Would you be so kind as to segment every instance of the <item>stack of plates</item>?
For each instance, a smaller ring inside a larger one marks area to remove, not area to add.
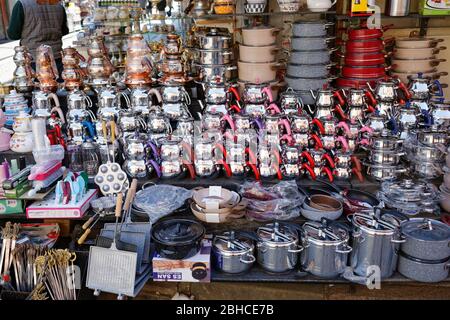
[[[222,223],[234,219],[240,218],[244,216],[246,207],[246,201],[242,199],[240,195],[237,193],[221,187],[212,187],[208,188],[204,188],[195,190],[192,198],[191,209],[194,215],[201,221],[209,223]]]

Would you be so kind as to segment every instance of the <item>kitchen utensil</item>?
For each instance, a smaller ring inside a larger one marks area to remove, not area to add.
[[[408,60],[417,59],[421,60],[422,59],[428,59],[432,58],[442,50],[446,50],[446,47],[424,48],[400,48],[396,47],[393,52],[394,52],[394,58],[397,59],[404,59]]]
[[[443,39],[430,38],[420,37],[416,37],[412,36],[414,37],[404,37],[396,38],[395,40],[395,44],[397,48],[408,48],[412,49],[429,48],[434,48],[436,47],[438,43],[443,42]]]
[[[270,46],[276,43],[276,34],[282,30],[268,26],[259,26],[257,27],[251,27],[243,28],[242,31],[243,45],[250,46]]]
[[[274,62],[276,58],[275,55],[280,50],[276,45],[260,46],[248,46],[239,44],[239,60],[245,62],[261,63],[265,63]]]
[[[213,258],[215,268],[222,272],[234,274],[240,274],[249,271],[256,259],[254,255],[254,245],[252,240],[246,233],[231,231],[214,236],[212,244]]]
[[[282,65],[276,62],[266,63],[253,63],[238,61],[238,68],[239,80],[258,84],[262,83],[271,82],[276,79],[276,70]]]
[[[433,55],[433,57],[426,59],[408,59],[408,60],[393,58],[391,62],[392,64],[392,69],[397,72],[406,73],[416,73],[423,72],[427,73],[430,72],[442,62],[446,62],[446,59],[436,59]]]
[[[292,34],[296,37],[326,37],[329,29],[330,29],[336,24],[323,20],[318,20],[314,21],[298,21],[291,24]]]
[[[292,50],[300,51],[315,50],[328,50],[333,43],[335,39],[335,37],[330,37],[326,38],[322,37],[308,37],[302,36],[300,37],[292,37],[291,40],[291,46]]]
[[[420,282],[432,283],[439,282],[445,280],[449,276],[450,264],[450,260],[448,259],[443,260],[439,261],[431,261],[423,260],[411,257],[403,253],[400,253],[398,261],[398,269],[399,273],[412,280]]]

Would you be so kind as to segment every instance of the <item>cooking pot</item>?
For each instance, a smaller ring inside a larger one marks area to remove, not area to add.
[[[257,27],[253,27],[243,28],[242,31],[243,45],[250,46],[268,46],[272,45],[276,43],[276,35],[282,30],[268,26],[259,26]]]
[[[270,272],[280,273],[292,270],[296,267],[298,260],[298,254],[304,249],[299,244],[298,227],[294,225],[275,222],[258,228],[256,232],[257,238],[257,262],[266,270]]]
[[[431,261],[442,260],[447,260],[450,256],[450,227],[447,225],[439,221],[425,218],[413,218],[403,223],[401,226],[402,233],[406,240],[401,246],[401,251],[410,256],[419,259]]]
[[[394,50],[394,58],[397,59],[420,59],[429,59],[433,57],[441,51],[446,49],[446,47],[432,48],[417,48],[413,49],[409,48],[402,48],[396,47]]]
[[[433,103],[431,106],[431,113],[430,111],[433,120],[436,125],[445,125],[449,123],[450,119],[450,105],[446,103]]]
[[[298,93],[297,93],[291,88],[287,88],[286,91],[280,94],[280,106],[285,115],[295,114],[301,112],[303,108],[303,102],[301,98]]]
[[[349,245],[349,235],[347,230],[341,224],[335,223],[328,223],[325,219],[321,223],[313,222],[307,222],[302,226],[303,230],[301,234],[302,245],[304,249],[301,253],[300,257],[302,269],[312,274],[321,278],[334,278],[343,273],[347,263],[348,257],[352,249]]]
[[[249,271],[256,259],[254,255],[254,247],[252,239],[245,235],[245,233],[234,231],[226,232],[214,237],[212,243],[213,259],[215,267],[218,270],[226,273],[239,274]]]
[[[383,53],[379,53],[378,52],[374,53],[347,53],[345,56],[345,63],[347,66],[351,66],[353,67],[357,66],[361,67],[370,66],[377,66],[384,65],[386,57],[388,56]]]
[[[368,159],[372,164],[387,165],[397,165],[400,161],[400,157],[406,154],[403,152],[399,152],[395,150],[383,149],[371,149],[370,152]]]
[[[232,71],[237,70],[237,66],[227,65],[209,65],[195,64],[194,62],[194,66],[199,68],[200,77],[203,83],[224,83],[230,81],[233,77]]]
[[[314,50],[327,50],[334,41],[336,37],[330,37],[326,38],[320,37],[307,37],[301,36],[303,37],[292,37],[291,40],[291,47],[292,49],[297,51]]]
[[[427,161],[418,159],[412,161],[410,166],[412,171],[418,176],[423,178],[426,179],[434,179],[438,178],[442,176],[442,171],[441,166],[440,164],[433,161]]]
[[[330,50],[300,51],[292,51],[288,52],[290,62],[298,64],[329,64],[331,59],[330,56],[337,49],[330,49]]]
[[[411,79],[411,77],[415,77],[419,74],[412,72],[407,72],[401,73],[403,72],[392,71],[391,73],[392,77],[397,78],[404,83],[409,83]],[[438,72],[436,68],[435,68],[429,72],[426,72],[422,73],[422,77],[431,79],[435,79],[437,80],[442,76],[447,76],[449,72]]]
[[[436,126],[432,126],[428,128],[412,130],[410,132],[418,142],[425,145],[430,147],[438,145],[438,144],[447,145],[449,139],[449,135],[447,131],[440,129]]]
[[[349,40],[351,41],[346,42],[346,53],[373,53],[380,52],[384,51],[385,47],[385,42],[379,39],[375,40],[355,41]]]
[[[420,282],[432,283],[439,282],[445,280],[449,276],[450,264],[450,259],[447,259],[439,261],[431,261],[423,260],[411,257],[403,253],[400,253],[399,258],[398,265],[398,269],[399,273],[412,280]]]
[[[196,32],[196,38],[197,44],[200,49],[211,50],[217,50],[230,49],[232,46],[232,39],[229,33],[223,32],[216,28],[212,28],[208,31],[204,32]]]
[[[271,82],[276,79],[276,73],[278,68],[282,66],[282,64],[274,62],[268,63],[251,63],[240,61],[238,61],[238,68],[239,80],[258,84],[260,83]]]
[[[392,59],[392,69],[397,72],[408,73],[416,73],[423,72],[427,73],[431,71],[442,62],[446,62],[446,59],[437,59],[434,57],[427,59],[415,59],[409,60],[395,59],[397,58]]]
[[[187,219],[171,219],[156,222],[152,227],[151,234],[153,243],[157,252],[161,257],[173,260],[180,260],[187,259],[197,254],[201,248],[201,242],[205,234],[205,229],[201,223]]]
[[[222,65],[230,63],[232,59],[233,54],[231,50],[224,50],[222,49],[214,50],[196,49],[194,52],[194,59],[196,63],[207,65]]]
[[[315,21],[298,21],[294,23],[290,24],[292,31],[293,37],[324,37],[328,35],[328,30],[332,28],[335,24],[331,22],[328,22],[324,20],[319,20]]]
[[[395,39],[396,47],[399,48],[408,48],[412,49],[429,48],[435,48],[439,42],[443,42],[445,40],[441,39],[432,38],[416,37],[401,37]]]
[[[379,39],[383,37],[384,31],[385,31],[391,26],[386,26],[381,29],[377,28],[373,29],[364,28],[352,29],[351,28],[347,30],[348,39],[351,40],[368,40]]]
[[[287,75],[285,78],[288,85],[290,87],[296,91],[308,91],[311,97],[309,90],[317,90],[328,84],[336,78],[331,77],[325,78],[326,77],[320,78],[303,78]],[[309,103],[304,100],[304,104],[314,104],[315,101],[311,103]],[[311,96],[312,101],[313,100]],[[303,95],[302,98],[303,99]]]
[[[276,45],[262,46],[246,46],[239,44],[239,60],[245,62],[261,63],[265,63],[274,62],[276,53],[280,50]]]
[[[399,174],[408,172],[407,171],[407,170],[398,165],[393,166],[391,165],[381,165],[368,163],[364,163],[365,166],[367,166],[367,174],[372,177],[378,181],[384,181],[396,179]]]
[[[418,160],[418,162],[440,162],[445,158],[445,154],[438,148],[434,146],[429,146],[421,144],[416,144],[418,145],[414,145],[410,146],[410,150],[415,160]]]
[[[295,77],[314,78],[326,77],[329,76],[330,70],[333,66],[332,64],[324,65],[326,64],[315,64],[317,65],[309,64],[301,65],[299,64],[289,63],[287,69],[287,74]]]
[[[405,241],[401,236],[399,227],[391,223],[386,221],[384,217],[379,218],[375,216],[355,213],[347,216],[354,228],[352,235],[352,239],[353,249],[351,257],[351,265],[355,273],[360,276],[366,277],[370,275],[370,266],[378,266],[380,270],[380,276],[382,279],[389,278],[395,271],[397,264],[399,245]]]
[[[342,76],[346,78],[355,78],[359,79],[376,78],[380,78],[386,75],[386,73],[387,69],[385,67],[381,66],[366,66],[362,67],[350,66],[346,66],[342,67]]]
[[[373,150],[374,149],[393,150],[397,150],[399,145],[404,141],[395,136],[389,134],[388,130],[383,130],[380,136],[370,138],[370,144]]]

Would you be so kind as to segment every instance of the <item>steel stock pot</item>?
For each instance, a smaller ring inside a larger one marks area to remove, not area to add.
[[[298,255],[303,249],[299,244],[299,238],[298,233],[293,226],[276,222],[257,229],[256,234],[258,239],[257,244],[257,261],[264,269],[270,272],[280,273],[292,270],[296,267],[298,260]]]
[[[307,222],[302,226],[303,230],[301,239],[304,249],[301,253],[301,263],[302,269],[316,276],[323,278],[333,278],[343,273],[347,265],[348,257],[352,249],[348,244],[349,240],[349,234],[342,224],[332,222],[328,225],[325,219],[321,223],[315,222]]]
[[[252,239],[241,232],[229,231],[215,236],[212,243],[213,259],[216,269],[225,273],[238,274],[246,272],[250,269],[256,260],[254,253],[255,250]]]

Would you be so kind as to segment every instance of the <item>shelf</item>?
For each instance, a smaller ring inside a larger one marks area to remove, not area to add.
[[[441,18],[450,17],[450,15],[422,15],[417,13],[413,13],[406,16],[388,16],[384,14],[381,14],[381,18],[384,19],[420,19],[437,18]],[[359,19],[363,19],[368,17],[357,17],[359,16],[352,17],[348,15],[342,14],[337,14],[336,17],[337,20],[344,20]]]
[[[318,15],[322,14],[329,15],[336,14],[336,11],[318,12],[305,11],[291,12],[283,12],[278,11],[274,12],[254,13],[246,13],[222,14],[224,15],[218,14],[214,14],[204,15],[200,17],[191,17],[195,20],[200,20],[205,19],[205,20],[222,18],[245,17],[249,17],[272,16],[293,16],[314,15]]]

